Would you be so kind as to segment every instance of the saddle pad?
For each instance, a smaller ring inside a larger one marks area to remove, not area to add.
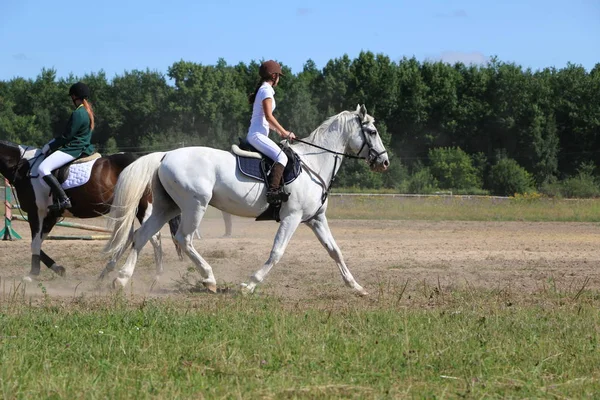
[[[267,182],[267,177],[265,177],[261,167],[261,160],[255,158],[243,157],[236,155],[238,169],[244,175],[263,182]],[[283,181],[285,185],[292,183],[298,176],[302,170],[301,166],[297,157],[294,157],[294,160],[290,159],[284,171]],[[293,163],[293,168],[290,167],[290,163]]]
[[[91,161],[81,163],[73,164],[69,165],[69,172],[68,177],[61,185],[65,190],[83,185],[89,181],[91,175],[91,171],[93,166],[98,158]]]

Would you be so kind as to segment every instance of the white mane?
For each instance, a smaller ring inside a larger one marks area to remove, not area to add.
[[[329,118],[312,132],[307,139],[309,140],[313,140],[329,131],[332,124],[338,120],[345,117],[345,120],[341,123],[346,124],[350,118],[346,118],[351,115],[356,117],[356,113],[348,111],[342,111],[342,112]]]
[[[348,124],[351,120],[359,114],[355,111],[343,111],[329,118],[313,131],[307,138],[309,140],[314,140],[318,138],[326,133],[330,130],[332,124],[339,119],[345,119],[339,123],[344,124]],[[367,114],[365,122],[374,122],[374,118]]]

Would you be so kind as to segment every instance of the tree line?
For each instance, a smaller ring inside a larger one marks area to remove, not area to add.
[[[589,71],[579,65],[569,64],[559,69],[550,67],[535,71],[493,58],[485,65],[450,64],[405,58],[397,62],[382,54],[363,52],[353,60],[346,55],[330,60],[321,70],[309,59],[301,71],[295,74],[283,63],[285,76],[276,90],[277,108],[275,114],[285,127],[304,138],[329,116],[363,103],[373,116],[391,156],[392,168],[384,174],[371,174],[363,163],[347,160],[336,184],[340,186],[420,193],[446,189],[471,193],[513,194],[517,192],[539,191],[570,196],[574,186],[591,187],[591,193],[574,194],[578,196],[599,196],[597,167],[600,163],[600,63]],[[109,79],[103,71],[80,76],[58,78],[55,70],[43,69],[36,79],[15,78],[0,82],[0,138],[39,147],[61,132],[72,110],[67,87],[79,79],[90,86],[96,118],[94,141],[101,152],[131,151],[141,153],[194,145],[204,145],[227,149],[247,132],[251,111],[247,96],[257,85],[259,61],[230,65],[220,58],[213,66],[181,61],[173,63],[166,72],[147,70],[131,70]]]

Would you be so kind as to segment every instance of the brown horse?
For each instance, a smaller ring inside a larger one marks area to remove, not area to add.
[[[56,213],[48,212],[49,194],[47,188],[43,187],[37,177],[37,166],[42,160],[43,156],[40,150],[6,141],[0,140],[0,172],[15,188],[21,209],[27,213],[32,239],[31,250],[32,254],[31,269],[26,281],[40,274],[40,261],[60,276],[65,275],[65,268],[59,265],[41,249],[43,241],[61,217],[68,216],[79,218],[92,218],[109,213],[114,189],[121,171],[138,158],[132,153],[121,153],[98,158],[93,165],[89,179],[85,184],[65,190],[71,200],[72,208]],[[152,204],[151,193],[149,189],[140,200],[136,216],[140,224],[151,214]],[[160,232],[151,241],[154,248],[157,278],[162,274],[162,251],[160,241]],[[120,255],[111,259],[100,275],[101,280],[113,269]],[[62,183],[66,178],[68,165],[54,172]],[[176,232],[175,228],[179,223],[179,216],[170,221],[172,235]]]

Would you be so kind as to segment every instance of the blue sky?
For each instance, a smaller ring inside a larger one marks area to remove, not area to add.
[[[562,68],[570,61],[590,69],[600,61],[600,0],[594,0],[479,0],[432,1],[376,0],[317,1],[313,0],[282,1],[184,0],[104,0],[94,1],[0,0],[0,79],[5,80],[18,76],[35,79],[43,67],[56,69],[60,77],[104,70],[109,78],[126,70],[151,68],[165,73],[173,62],[183,60],[212,65],[221,57],[229,64],[272,58],[281,61],[297,73],[309,58],[321,68],[331,59],[347,54],[354,59],[362,49],[385,54],[393,60],[414,56],[419,59],[473,62],[485,62],[491,55],[535,69],[551,66]]]

